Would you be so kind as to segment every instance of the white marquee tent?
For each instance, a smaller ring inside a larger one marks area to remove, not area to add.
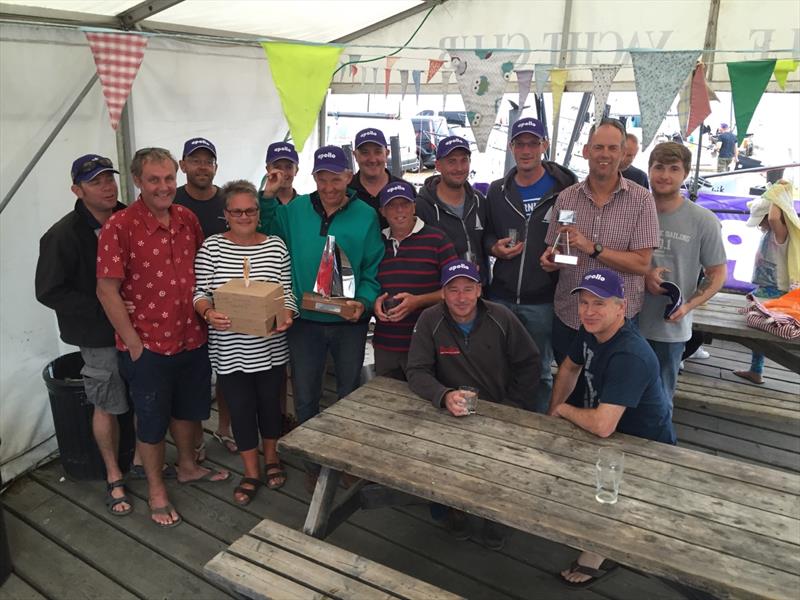
[[[164,146],[178,153],[186,138],[200,134],[215,140],[220,154],[219,180],[260,177],[266,144],[284,137],[287,128],[259,39],[344,44],[344,57],[378,58],[406,44],[427,14],[426,21],[398,57],[390,91],[399,92],[399,69],[426,69],[428,58],[446,58],[446,48],[518,49],[523,51],[517,68],[546,64],[571,68],[567,91],[592,91],[588,65],[604,63],[623,64],[614,89],[633,90],[633,75],[626,49],[704,50],[714,90],[730,89],[724,62],[766,58],[800,58],[800,4],[791,0],[578,0],[362,0],[182,0],[4,0],[0,2],[0,193],[4,201],[0,222],[0,468],[6,482],[56,450],[47,396],[41,377],[42,367],[56,356],[70,350],[59,341],[54,314],[34,300],[33,281],[40,235],[73,205],[67,172],[73,158],[90,151],[117,158],[122,165],[133,147]],[[99,83],[89,85],[96,70],[82,27],[138,30],[152,34],[118,134],[111,129]],[[364,83],[346,76],[333,82],[332,93],[364,93]],[[441,94],[439,75],[421,91]],[[800,91],[797,71],[789,76],[787,91]],[[29,167],[30,171],[12,195],[15,184]],[[88,87],[73,113],[69,109]],[[67,114],[63,128],[51,135]],[[773,80],[768,90],[778,91]],[[31,161],[44,148],[38,162]]]

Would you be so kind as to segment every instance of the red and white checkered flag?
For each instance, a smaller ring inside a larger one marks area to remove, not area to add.
[[[112,129],[117,130],[122,111],[143,58],[148,39],[145,35],[116,33],[85,33],[91,49],[108,108]]]

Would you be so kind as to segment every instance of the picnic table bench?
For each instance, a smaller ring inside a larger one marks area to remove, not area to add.
[[[206,564],[204,570],[212,578],[248,598],[282,600],[338,599],[345,600],[401,599],[416,600],[456,600],[460,597],[404,574],[270,520],[265,519]]]
[[[304,528],[310,535],[323,536],[336,509],[333,499],[339,472],[348,472],[372,482],[465,511],[550,540],[599,553],[622,564],[708,592],[720,598],[795,598],[800,585],[800,476],[619,434],[601,440],[562,419],[531,413],[507,406],[478,401],[478,414],[459,419],[412,394],[405,383],[377,377],[282,438],[278,449],[323,465]],[[617,504],[601,505],[594,499],[595,463],[599,447],[612,445],[625,451],[625,472]]]

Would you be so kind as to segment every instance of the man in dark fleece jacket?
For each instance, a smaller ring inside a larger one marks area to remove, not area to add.
[[[441,279],[443,302],[428,308],[420,316],[415,327],[408,357],[406,374],[411,390],[439,407],[446,408],[453,416],[460,417],[468,414],[463,391],[459,390],[459,386],[469,386],[477,389],[480,398],[494,402],[524,404],[526,396],[531,394],[539,377],[539,352],[530,336],[510,310],[498,304],[481,300],[480,277],[474,265],[462,260],[455,260],[443,267]],[[483,521],[483,541],[488,548],[499,550],[504,546],[505,528],[489,521]],[[465,514],[450,508],[448,515],[448,526],[455,539],[467,539],[469,535],[467,519]]]
[[[489,268],[483,246],[483,240],[485,216],[485,200],[481,193],[473,189],[467,180],[470,173],[471,152],[468,141],[458,136],[452,136],[442,139],[437,148],[435,166],[440,174],[428,178],[419,192],[416,207],[416,213],[426,224],[443,230],[454,244],[456,255],[479,266],[482,282],[487,283],[489,279]]]
[[[551,344],[553,313],[553,299],[557,278],[541,269],[538,258],[546,248],[545,238],[557,194],[577,181],[572,172],[554,162],[541,160],[548,147],[546,131],[542,123],[536,119],[527,117],[514,122],[510,145],[516,164],[504,178],[496,180],[491,184],[485,201],[486,219],[483,241],[485,252],[498,258],[493,267],[492,281],[487,294],[492,300],[509,308],[520,320],[539,348],[541,361],[540,380],[530,403],[523,404],[526,409],[542,413],[547,412],[552,384],[551,364],[554,359]],[[514,244],[508,232],[514,229],[518,240]]]

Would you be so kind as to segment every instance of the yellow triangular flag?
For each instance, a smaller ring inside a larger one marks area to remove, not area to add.
[[[279,94],[284,114],[290,129],[295,147],[298,151],[302,151],[304,144],[312,131],[343,48],[339,47],[272,42],[262,42],[269,64],[275,86]]]
[[[553,114],[556,118],[560,111],[560,106],[567,79],[568,73],[567,69],[551,69],[550,74],[551,91],[553,98]]]
[[[786,81],[789,73],[793,72],[800,64],[800,61],[796,61],[792,59],[780,59],[776,61],[773,74],[781,90],[785,90]]]

